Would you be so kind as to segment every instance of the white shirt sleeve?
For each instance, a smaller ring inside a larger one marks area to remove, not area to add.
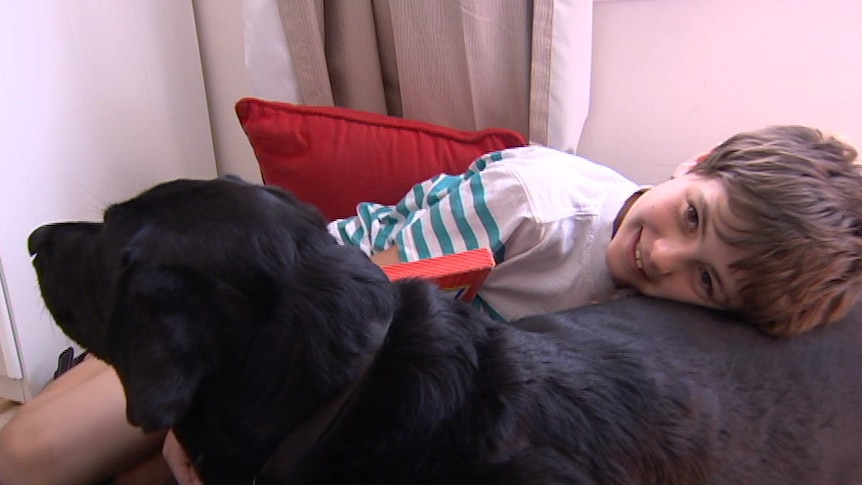
[[[454,183],[450,183],[442,190],[431,186],[425,204],[415,212],[415,218],[394,236],[402,260],[411,261],[485,247],[491,249],[498,261],[504,258],[507,238],[522,224],[529,223],[525,191],[520,178],[514,176],[505,163],[493,163],[503,159],[502,151],[482,156]]]

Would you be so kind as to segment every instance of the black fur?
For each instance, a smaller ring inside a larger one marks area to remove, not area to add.
[[[373,327],[391,320],[388,334],[345,409],[314,447],[298,457],[292,483],[443,484],[862,484],[862,385],[858,376],[862,363],[862,308],[858,307],[844,322],[789,340],[774,340],[717,313],[681,304],[636,297],[502,325],[418,280],[394,284],[358,250],[335,244],[318,212],[283,191],[225,179],[210,181],[181,180],[163,184],[106,211],[103,223],[66,223],[43,226],[32,233],[29,244],[46,304],[65,333],[116,367],[126,392],[128,420],[146,430],[172,427],[209,485],[249,483],[284,437],[357,377],[357,360],[374,349]]]

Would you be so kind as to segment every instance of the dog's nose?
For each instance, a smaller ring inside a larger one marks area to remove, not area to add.
[[[89,242],[100,233],[103,224],[98,222],[83,222],[75,221],[73,222],[61,222],[46,224],[39,227],[32,231],[27,241],[29,254],[34,257],[40,253],[49,253],[57,244],[58,250],[61,246],[68,247],[70,243],[80,244]]]
[[[33,231],[28,238],[28,250],[30,255],[34,256],[42,249],[43,249],[50,237],[51,225],[43,225]]]

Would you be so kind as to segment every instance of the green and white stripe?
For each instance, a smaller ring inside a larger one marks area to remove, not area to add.
[[[478,158],[463,175],[440,175],[414,186],[401,201],[392,206],[369,203],[362,203],[357,206],[357,216],[331,222],[330,231],[341,243],[359,247],[369,255],[377,253],[396,243],[402,251],[401,259],[413,260],[454,253],[481,247],[489,247],[498,255],[502,256],[503,243],[496,220],[488,205],[486,190],[482,178],[482,170],[492,162],[502,159],[500,151]]]

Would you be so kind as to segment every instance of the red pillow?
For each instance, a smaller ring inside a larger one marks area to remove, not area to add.
[[[236,103],[236,112],[258,160],[264,183],[286,188],[307,202],[314,204],[330,219],[355,215],[355,205],[363,201],[394,204],[416,183],[441,173],[461,174],[474,159],[488,152],[526,144],[525,137],[512,130],[495,128],[478,131],[462,131],[433,124],[339,107],[316,107],[246,98]]]

